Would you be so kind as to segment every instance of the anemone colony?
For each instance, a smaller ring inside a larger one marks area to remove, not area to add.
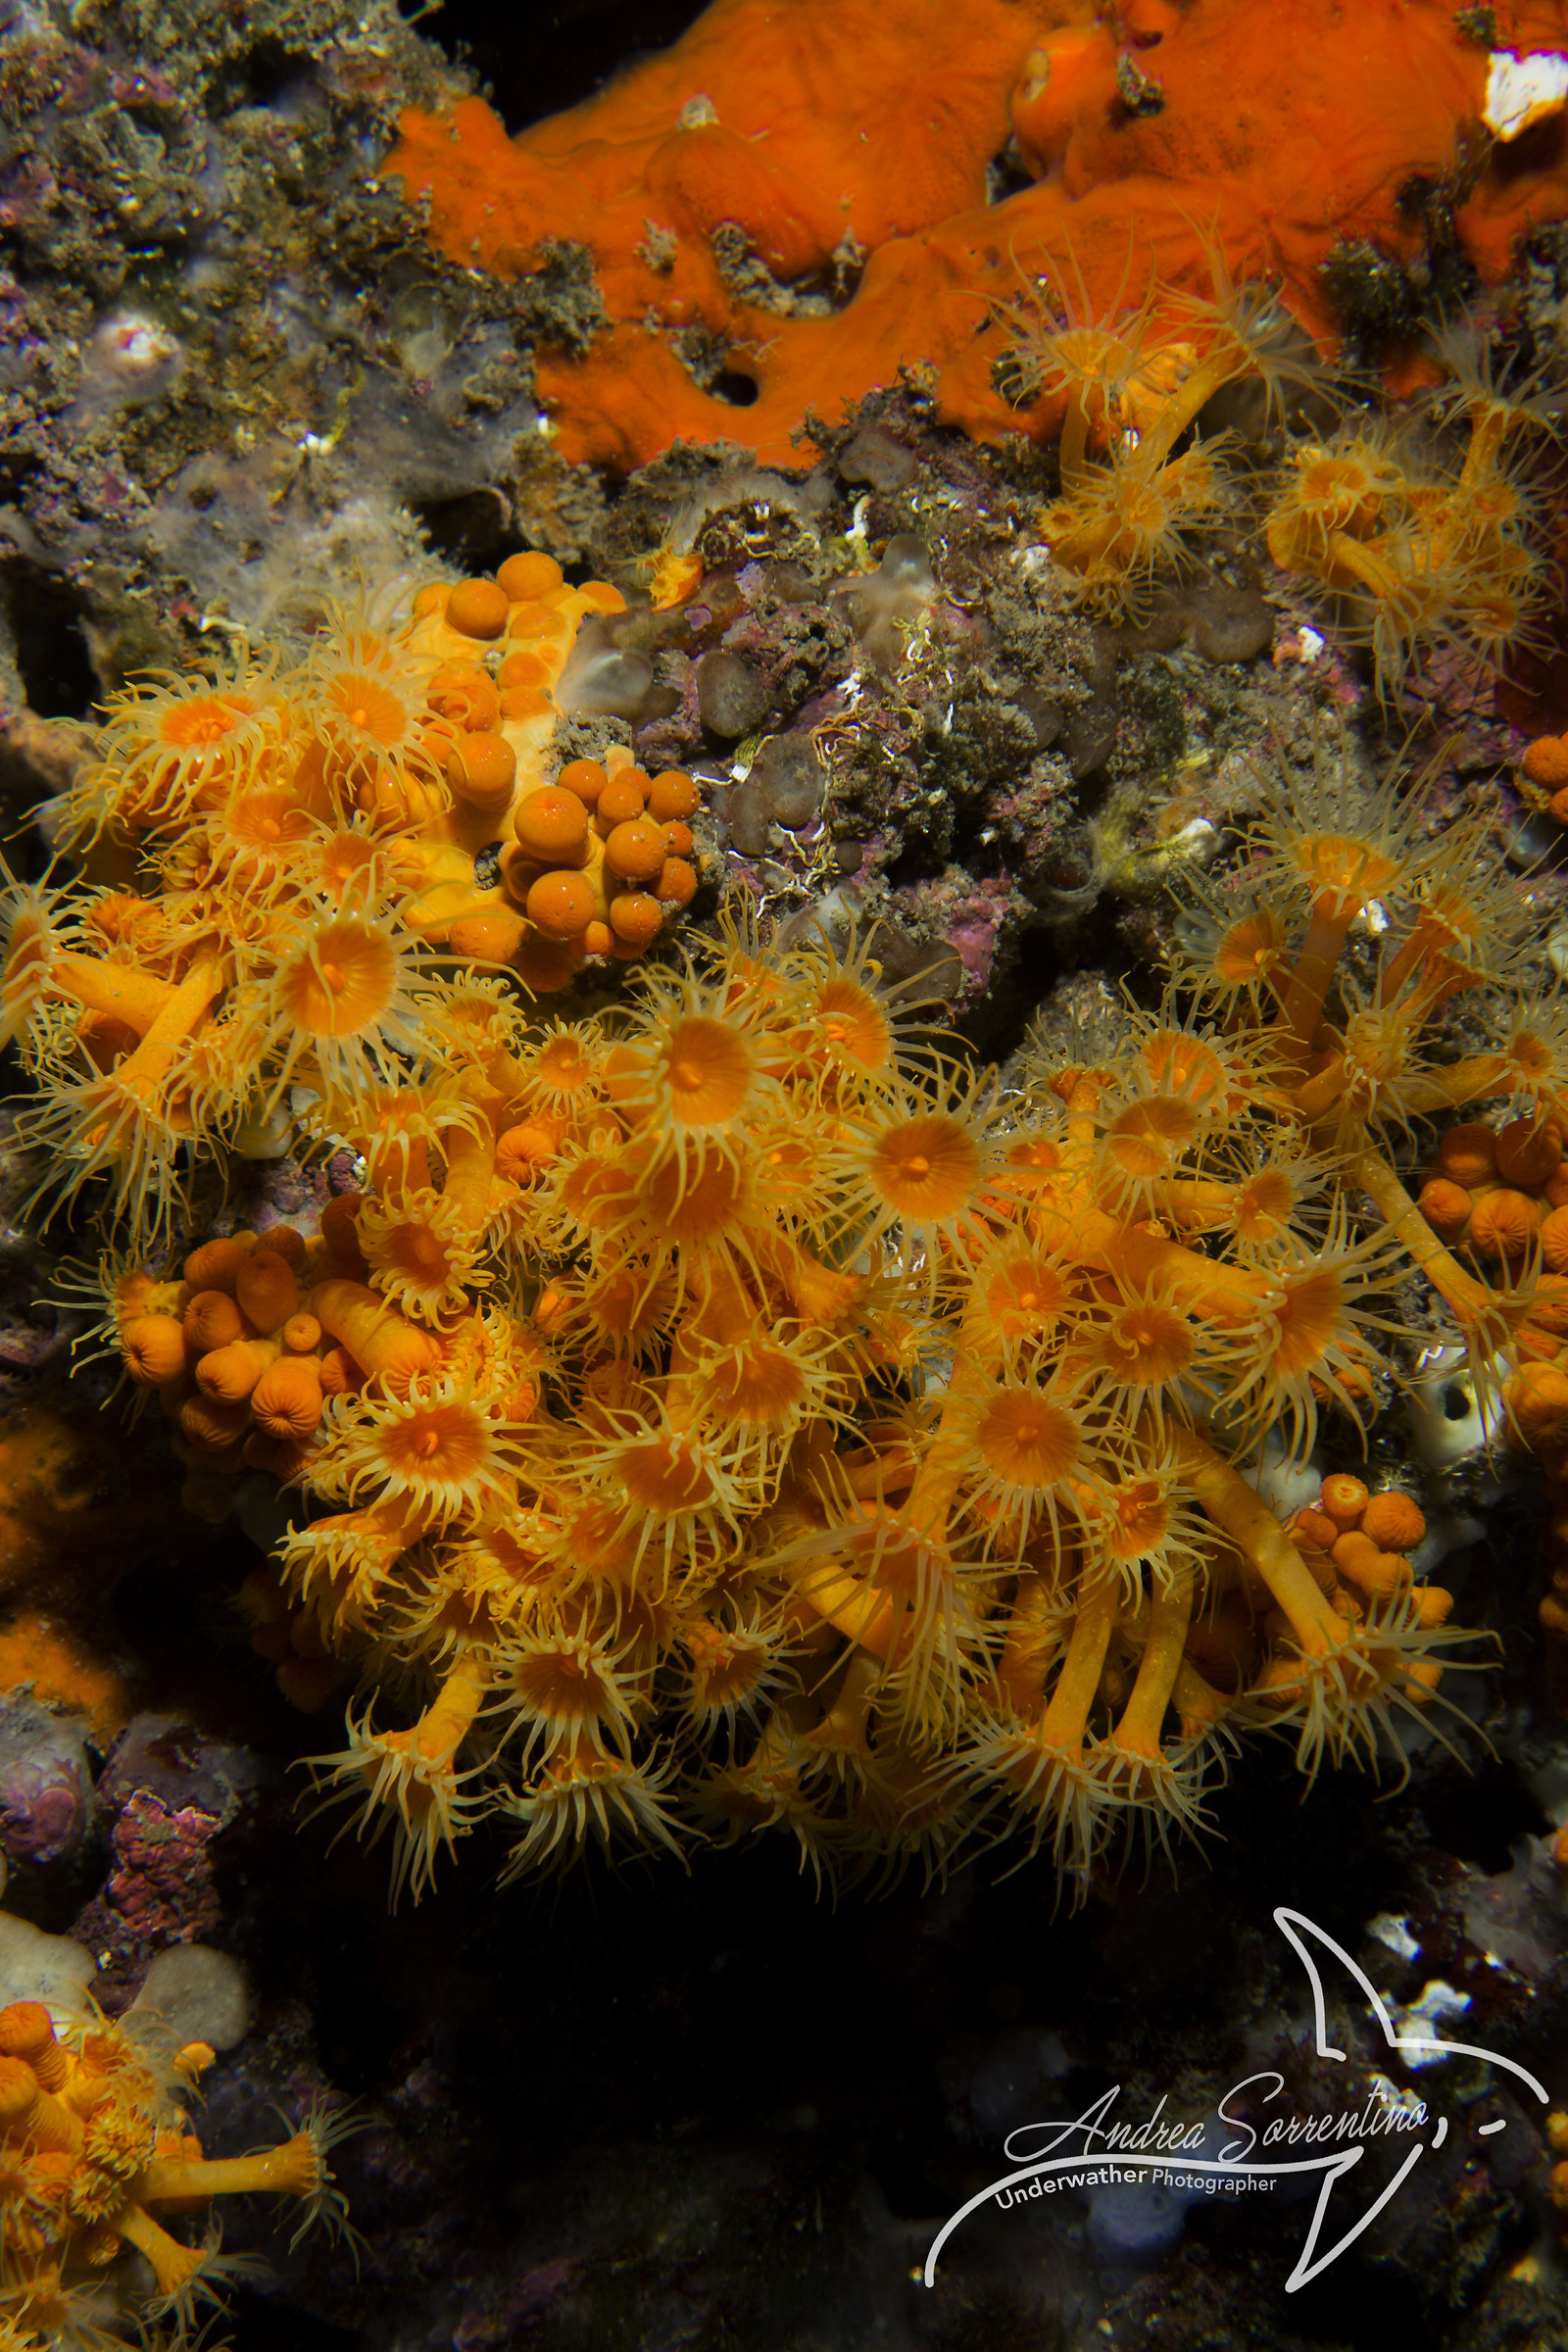
[[[61,2035],[43,2002],[27,1999],[0,2007],[0,2191],[4,2214],[3,2267],[0,2271],[0,2344],[24,2352],[45,2343],[111,2345],[123,2340],[111,2329],[126,2284],[122,2256],[134,2253],[150,2266],[155,2291],[140,2306],[140,2320],[171,2323],[176,2341],[186,2341],[199,2304],[220,2298],[221,2280],[237,2268],[218,2256],[216,2234],[201,2248],[182,2244],[164,2225],[169,2218],[205,2213],[215,2196],[261,2192],[294,2197],[305,2209],[299,2234],[318,2220],[333,2230],[343,2228],[343,2207],[325,2158],[339,2131],[319,2118],[273,2149],[233,2159],[208,2161],[183,2110],[215,2052],[197,2041],[166,2056],[101,2016]]]
[[[1191,564],[1193,533],[1219,523],[1252,520],[1279,569],[1321,598],[1341,639],[1370,651],[1384,691],[1396,686],[1416,655],[1451,643],[1493,662],[1539,641],[1548,569],[1530,537],[1540,518],[1540,439],[1550,433],[1562,401],[1539,381],[1509,386],[1496,381],[1490,349],[1458,329],[1437,339],[1446,381],[1417,433],[1362,409],[1336,428],[1327,400],[1333,379],[1286,314],[1262,288],[1232,285],[1221,255],[1211,252],[1212,295],[1151,294],[1140,304],[1092,315],[1082,286],[1046,278],[999,312],[1009,343],[996,370],[1020,408],[1048,401],[1060,408],[1060,495],[1040,513],[1039,534],[1088,609],[1112,619],[1143,619],[1156,582]],[[1250,463],[1235,432],[1213,428],[1209,404],[1244,384],[1272,422],[1304,412],[1319,428],[1289,440],[1280,466]]]
[[[1560,1436],[1564,1312],[1553,1281],[1486,1281],[1445,1244],[1390,1156],[1409,1126],[1514,1098],[1492,1161],[1546,1182],[1560,1159],[1568,1035],[1509,996],[1522,937],[1506,885],[1486,879],[1482,825],[1439,836],[1422,803],[1367,781],[1349,740],[1321,734],[1306,773],[1266,775],[1246,883],[1200,887],[1165,1004],[1055,1059],[1036,1050],[1013,1087],[956,1061],[859,950],[815,935],[776,952],[733,916],[594,1018],[545,1022],[514,990],[547,847],[553,885],[610,871],[626,833],[671,859],[687,780],[613,775],[580,760],[553,786],[499,785],[484,823],[514,836],[486,903],[475,906],[455,711],[489,708],[512,602],[506,580],[428,595],[409,622],[347,620],[299,673],[140,688],[116,708],[70,813],[92,862],[139,849],[152,896],[118,878],[18,888],[0,996],[40,1091],[24,1121],[50,1153],[39,1196],[66,1200],[100,1175],[126,1247],[107,1264],[108,1320],[132,1382],[161,1398],[201,1492],[259,1465],[298,1484],[318,1508],[247,1590],[258,1643],[302,1704],[358,1668],[365,1693],[318,1777],[372,1836],[391,1833],[394,1887],[425,1888],[442,1853],[491,1815],[512,1828],[511,1875],[606,1848],[786,1831],[815,1871],[880,1879],[1013,1832],[1074,1883],[1127,1831],[1159,1840],[1200,1821],[1204,1784],[1242,1730],[1288,1728],[1302,1770],[1359,1757],[1437,1697],[1449,1596],[1411,1578],[1421,1516],[1409,1499],[1330,1479],[1315,1510],[1285,1523],[1258,1492],[1263,1434],[1304,1457],[1324,1411],[1365,1422],[1399,1339],[1427,1336],[1399,1282],[1417,1270],[1534,1442]],[[206,1243],[169,1263],[185,1212],[178,1166],[210,1149],[255,1150],[286,1120],[364,1165],[310,1238],[285,1226]],[[1457,1060],[1432,1049],[1443,1011],[1461,997],[1497,1042]],[[1370,912],[1382,930],[1376,972],[1339,967]],[[543,971],[594,946],[576,907]],[[386,1692],[423,1690],[416,1721],[389,1726]],[[1495,1190],[1469,1123],[1478,1217]]]

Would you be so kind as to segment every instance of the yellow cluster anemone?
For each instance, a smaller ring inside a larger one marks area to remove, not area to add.
[[[1010,340],[1000,380],[1019,402],[1059,420],[1059,495],[1040,511],[1035,528],[1071,590],[1088,609],[1110,620],[1146,621],[1156,588],[1200,565],[1204,529],[1256,532],[1276,566],[1324,599],[1336,629],[1373,656],[1381,691],[1396,688],[1417,652],[1456,644],[1490,664],[1541,641],[1551,587],[1539,528],[1550,476],[1540,451],[1556,433],[1560,407],[1536,376],[1510,383],[1476,331],[1459,326],[1438,337],[1434,357],[1444,384],[1397,422],[1359,407],[1333,428],[1329,373],[1262,286],[1233,283],[1216,253],[1210,298],[1152,287],[1143,301],[1093,312],[1082,287],[1043,280],[998,312]],[[1237,403],[1243,390],[1269,429],[1249,447],[1231,428],[1211,425],[1217,395]]]
[[[97,2013],[83,2026],[59,2030],[47,2005],[19,1999],[0,2010],[0,2331],[5,2343],[121,2345],[122,2321],[146,2343],[148,2323],[172,2322],[178,2341],[186,2341],[201,2305],[222,2304],[224,2281],[236,2269],[220,2254],[216,2223],[194,2246],[168,2226],[207,2215],[215,2196],[262,2193],[296,2199],[302,2215],[297,2236],[318,2220],[340,2230],[345,2210],[326,2158],[344,2126],[319,2115],[278,2146],[238,2158],[208,2160],[184,2111],[214,2050],[191,2042],[163,2063],[152,2047]],[[124,2257],[141,2257],[152,2277],[151,2295],[140,2283],[137,2265]]]
[[[117,1211],[164,1230],[175,1220],[182,1165],[200,1149],[281,1150],[292,1087],[325,1098],[398,1086],[453,1013],[443,964],[490,965],[539,993],[563,988],[587,957],[634,960],[693,898],[695,785],[681,772],[645,777],[623,746],[560,767],[549,750],[562,712],[556,696],[582,621],[620,607],[619,592],[602,581],[568,588],[551,558],[510,558],[495,578],[432,584],[377,612],[338,612],[294,671],[242,651],[208,677],[140,681],[111,701],[92,757],[54,818],[61,847],[81,854],[81,876],[13,887],[0,987],[0,1036],[18,1041],[40,1085],[23,1124],[50,1164],[37,1196],[53,1205],[105,1179]]]
[[[1353,1445],[1431,1324],[1409,1282],[1420,1275],[1485,1382],[1514,1382],[1533,1346],[1529,1293],[1499,1288],[1439,1237],[1396,1165],[1416,1126],[1462,1135],[1465,1109],[1513,1098],[1508,1153],[1568,1124],[1568,1023],[1511,992],[1515,917],[1468,835],[1439,837],[1420,797],[1365,781],[1348,746],[1320,737],[1310,772],[1267,777],[1246,883],[1208,884],[1183,920],[1172,994],[1074,1054],[1031,1050],[1013,1085],[959,1059],[859,950],[812,936],[781,950],[730,925],[692,961],[639,966],[625,1004],[588,1019],[546,1020],[491,976],[450,980],[417,1047],[336,1065],[309,1118],[321,1141],[361,1155],[365,1189],[329,1202],[319,1232],[229,1236],[170,1266],[143,1250],[108,1268],[108,1322],[133,1383],[159,1396],[206,1491],[261,1464],[296,1482],[315,1507],[246,1592],[255,1642],[302,1705],[360,1675],[345,1745],[317,1759],[319,1788],[393,1850],[393,1884],[421,1892],[444,1854],[488,1819],[510,1832],[513,1875],[610,1850],[785,1834],[815,1873],[878,1879],[1011,1837],[1083,1884],[1109,1848],[1194,1827],[1238,1734],[1285,1731],[1307,1777],[1324,1762],[1402,1767],[1401,1734],[1440,1723],[1448,1595],[1412,1576],[1410,1511],[1326,1487],[1318,1520],[1287,1521],[1269,1502],[1263,1446],[1303,1462],[1327,1422]],[[1459,997],[1496,1044],[1446,1059],[1434,1026]]]

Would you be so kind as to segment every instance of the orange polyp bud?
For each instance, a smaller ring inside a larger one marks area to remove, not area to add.
[[[581,945],[586,956],[603,956],[609,954],[613,943],[612,932],[607,924],[596,919],[586,926],[581,936]]]
[[[327,1334],[347,1348],[367,1374],[400,1382],[440,1365],[441,1348],[434,1336],[410,1324],[376,1293],[358,1283],[334,1279],[318,1284],[308,1301]]]
[[[315,1430],[321,1416],[323,1392],[318,1366],[314,1356],[283,1356],[269,1366],[257,1383],[251,1398],[252,1411],[258,1424],[268,1435],[277,1439],[305,1439]]]
[[[278,1343],[270,1339],[243,1340],[215,1349],[203,1355],[196,1368],[196,1382],[204,1396],[225,1403],[236,1403],[248,1397],[261,1376],[278,1352]]]
[[[1503,1401],[1523,1443],[1533,1450],[1568,1434],[1568,1373],[1550,1363],[1528,1363],[1502,1385]]]
[[[1552,1273],[1568,1273],[1568,1205],[1551,1209],[1538,1229],[1543,1261]]]
[[[444,615],[448,625],[460,633],[478,640],[492,640],[500,637],[506,629],[511,600],[497,581],[469,577],[453,588]]]
[[[280,1224],[270,1228],[257,1239],[255,1255],[270,1253],[279,1256],[296,1271],[301,1267],[309,1251],[309,1245],[304,1235],[292,1226]]]
[[[1520,1118],[1506,1124],[1495,1137],[1495,1162],[1498,1175],[1504,1184],[1522,1190],[1534,1190],[1544,1185],[1562,1162],[1563,1129],[1552,1119]]]
[[[1441,1684],[1443,1666],[1440,1660],[1431,1657],[1418,1658],[1404,1668],[1399,1678],[1399,1687],[1405,1696],[1418,1706],[1429,1703]]]
[[[618,940],[640,951],[647,948],[662,926],[662,910],[657,899],[645,893],[622,893],[612,902],[610,909],[611,928]]]
[[[640,816],[614,825],[606,839],[606,863],[612,872],[623,880],[635,882],[650,882],[661,876],[665,860],[662,829],[650,818]]]
[[[1368,1491],[1363,1482],[1348,1474],[1333,1474],[1323,1480],[1319,1499],[1319,1508],[1343,1531],[1356,1524],[1360,1519],[1369,1498]]]
[[[508,1181],[526,1182],[536,1169],[554,1158],[560,1147],[561,1130],[554,1122],[538,1119],[519,1123],[505,1130],[498,1140],[495,1164],[497,1173]]]
[[[524,551],[508,558],[496,572],[496,584],[512,603],[537,601],[562,586],[564,577],[561,565],[553,559],[542,553]]]
[[[1568,785],[1565,785],[1552,794],[1548,804],[1549,813],[1561,824],[1568,825]]]
[[[596,801],[594,821],[596,829],[606,840],[620,825],[642,819],[646,799],[646,780],[639,770],[623,769],[608,780]]]
[[[499,964],[508,963],[513,959],[526,933],[522,916],[507,909],[497,909],[480,915],[464,917],[452,923],[448,936],[450,946],[457,956]]]
[[[334,1196],[323,1204],[319,1217],[320,1234],[325,1247],[329,1273],[353,1278],[363,1274],[366,1265],[358,1241],[356,1221],[362,1198],[357,1192]]]
[[[346,1348],[339,1347],[327,1350],[318,1360],[318,1375],[324,1396],[335,1396],[353,1393],[363,1385],[364,1371]]]
[[[249,1417],[248,1396],[232,1401],[201,1394],[186,1399],[178,1410],[179,1425],[185,1437],[220,1457],[225,1457],[231,1448],[236,1448],[248,1425]]]
[[[558,781],[559,788],[569,791],[590,808],[597,805],[609,780],[604,766],[596,760],[581,759],[569,762],[562,768]]]
[[[1307,1507],[1296,1513],[1294,1528],[1298,1540],[1326,1551],[1330,1551],[1342,1531],[1338,1523],[1325,1512]]]
[[[1418,1196],[1416,1205],[1434,1232],[1446,1243],[1452,1243],[1462,1238],[1468,1229],[1474,1204],[1472,1195],[1462,1186],[1446,1178],[1429,1180]]]
[[[665,823],[688,819],[700,807],[700,792],[694,780],[682,770],[668,770],[652,779],[648,789],[647,813],[657,821]]]
[[[503,711],[508,694],[514,692],[535,692],[551,685],[554,675],[554,666],[539,654],[526,649],[519,649],[508,655],[502,662],[496,676],[496,684],[500,690]]]
[[[552,941],[575,939],[594,915],[594,895],[589,881],[580,872],[561,870],[539,876],[528,889],[526,904],[528,919]]]
[[[555,993],[569,986],[581,953],[576,938],[559,940],[537,933],[525,938],[513,960],[513,968],[525,987],[541,994]],[[580,883],[580,875],[564,875],[556,878],[565,882]]]
[[[626,610],[625,598],[619,589],[611,583],[597,580],[591,580],[584,583],[579,593],[598,611],[605,613],[616,613]]]
[[[1568,785],[1568,737],[1547,735],[1537,739],[1527,746],[1522,762],[1525,773],[1537,784],[1554,791]]]
[[[1451,1128],[1440,1141],[1437,1156],[1440,1173],[1455,1184],[1470,1188],[1493,1181],[1495,1176],[1495,1137],[1491,1129],[1480,1123],[1470,1122]]]
[[[184,1330],[180,1319],[168,1315],[141,1316],[125,1326],[121,1336],[121,1351],[132,1378],[142,1387],[162,1388],[183,1371],[187,1358]]]
[[[233,1294],[239,1268],[248,1261],[250,1251],[235,1239],[223,1239],[207,1243],[191,1253],[184,1262],[184,1277],[195,1292],[223,1291]]]
[[[665,858],[654,887],[654,894],[662,904],[681,907],[690,904],[698,889],[698,877],[695,867],[684,858],[671,857]]]
[[[560,640],[563,649],[574,630],[574,620],[559,597],[519,601],[511,608],[507,633],[511,641]]]
[[[1385,1551],[1358,1529],[1342,1536],[1333,1548],[1333,1558],[1342,1576],[1360,1592],[1370,1596],[1387,1596],[1406,1589],[1411,1581],[1410,1563],[1404,1557]]]
[[[1489,1259],[1523,1257],[1543,1223],[1539,1204],[1527,1195],[1505,1187],[1484,1194],[1473,1208],[1468,1237],[1474,1250]]]
[[[515,785],[516,756],[511,744],[499,732],[473,732],[464,735],[452,745],[446,763],[447,777],[459,799],[481,812],[500,811],[510,804]]]
[[[688,858],[694,849],[694,838],[689,827],[681,822],[670,822],[663,825],[664,848],[667,858]]]
[[[1389,1490],[1371,1496],[1361,1516],[1360,1531],[1384,1552],[1405,1554],[1414,1550],[1426,1537],[1427,1527],[1426,1518],[1413,1498],[1400,1491]]]
[[[263,1335],[276,1332],[299,1309],[298,1287],[293,1268],[281,1251],[260,1250],[241,1268],[236,1281],[236,1297],[240,1309]]]
[[[445,665],[434,673],[425,694],[429,708],[464,730],[490,731],[499,723],[500,708],[496,688],[483,669],[467,662]]]
[[[526,855],[554,867],[580,867],[588,857],[590,828],[586,807],[574,792],[560,786],[541,787],[525,795],[513,814],[512,827],[517,842]]]
[[[296,1353],[312,1353],[318,1348],[322,1336],[320,1324],[315,1315],[300,1311],[289,1318],[283,1327],[280,1336],[285,1350]]]
[[[245,1336],[245,1323],[235,1299],[224,1291],[204,1288],[186,1305],[182,1320],[184,1336],[195,1354],[202,1355],[239,1341]]]
[[[411,605],[415,618],[427,618],[444,612],[451,593],[451,584],[444,581],[427,582],[416,592]]]
[[[49,2009],[37,2000],[21,2000],[0,2009],[0,2054],[26,2061],[38,2082],[47,2090],[58,2090],[71,2073],[71,2062],[66,2052],[59,2046]]]
[[[1452,1612],[1453,1598],[1451,1592],[1439,1586],[1428,1585],[1418,1589],[1419,1622],[1423,1628],[1432,1628],[1446,1623]]]
[[[9,2139],[24,2137],[42,2099],[40,2085],[30,2066],[20,2055],[0,2054],[0,2134]]]

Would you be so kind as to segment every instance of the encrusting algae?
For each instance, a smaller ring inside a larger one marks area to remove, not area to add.
[[[402,635],[349,619],[315,659],[305,691],[260,675],[206,696],[219,720],[195,749],[156,750],[207,690],[150,686],[113,714],[73,816],[94,850],[140,844],[149,898],[117,881],[17,889],[0,992],[42,1093],[30,1129],[52,1152],[38,1197],[68,1200],[101,1175],[123,1247],[106,1272],[107,1321],[133,1384],[161,1398],[199,1487],[266,1467],[316,1505],[245,1592],[257,1644],[303,1706],[360,1673],[346,1747],[317,1759],[318,1785],[368,1837],[391,1836],[394,1887],[424,1891],[444,1851],[489,1817],[511,1828],[510,1877],[607,1850],[786,1832],[816,1874],[886,1881],[914,1859],[931,1875],[973,1838],[1049,1852],[1077,1894],[1112,1844],[1201,1825],[1205,1790],[1242,1731],[1287,1731],[1301,1768],[1397,1757],[1400,1725],[1435,1722],[1450,1597],[1411,1573],[1422,1521],[1410,1498],[1330,1477],[1313,1510],[1283,1520],[1259,1486],[1263,1438],[1303,1459],[1324,1412],[1365,1426],[1400,1340],[1427,1339],[1397,1286],[1419,1272],[1527,1444],[1562,1441],[1540,1386],[1567,1387],[1560,1282],[1508,1243],[1499,1283],[1444,1239],[1391,1156],[1414,1125],[1475,1137],[1467,1107],[1509,1101],[1496,1157],[1556,1166],[1568,1113],[1568,1026],[1512,991],[1521,934],[1510,885],[1488,876],[1480,829],[1440,837],[1419,797],[1363,782],[1348,745],[1320,734],[1308,775],[1268,777],[1246,884],[1200,886],[1166,1004],[1061,1059],[1035,1050],[1015,1087],[956,1062],[860,950],[817,936],[771,951],[733,920],[688,956],[636,967],[623,1004],[580,1020],[545,1020],[514,985],[538,970],[516,952],[480,970],[465,923],[515,922],[516,885],[476,910],[456,878],[463,801],[441,797],[429,677],[454,660],[458,590]],[[329,1201],[317,1239],[283,1226],[167,1254],[184,1214],[179,1161],[288,1112],[320,1148],[359,1154],[364,1188]],[[1460,997],[1497,1042],[1455,1061],[1434,1051],[1434,1022]],[[670,778],[609,830],[659,833]],[[1340,968],[1377,916],[1377,971]],[[422,1712],[394,1729],[387,1693],[423,1690]],[[389,721],[368,741],[373,685]]]

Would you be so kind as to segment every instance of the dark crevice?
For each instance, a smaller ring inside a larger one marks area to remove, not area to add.
[[[714,376],[708,387],[710,396],[730,406],[745,408],[755,404],[759,397],[759,386],[755,379],[734,369],[724,369]]]
[[[504,504],[491,490],[483,489],[454,497],[412,499],[408,502],[432,553],[451,565],[470,572],[479,569],[493,570],[512,553],[516,552],[522,543],[508,530]]]
[[[30,710],[42,718],[86,718],[102,691],[91,659],[78,600],[65,582],[37,565],[19,561],[6,568],[5,590],[15,641],[17,662]]]
[[[465,60],[489,87],[496,108],[513,131],[582,102],[643,55],[669,47],[704,12],[708,0],[552,0],[521,13],[499,12],[484,0],[448,0],[438,13],[420,20],[420,32],[453,58]]]

